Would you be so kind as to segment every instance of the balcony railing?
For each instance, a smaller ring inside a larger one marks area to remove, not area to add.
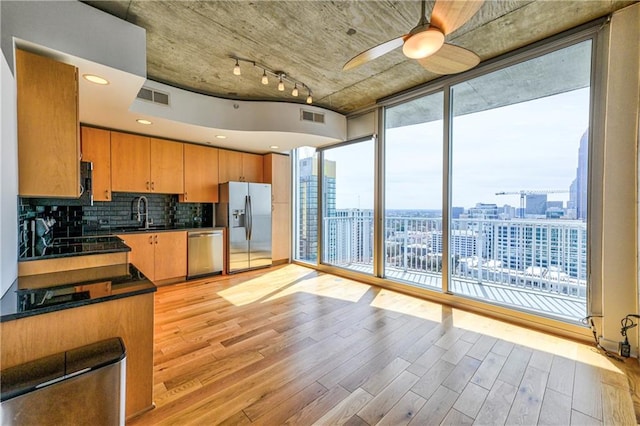
[[[538,312],[575,320],[586,316],[586,224],[580,221],[533,219],[452,219],[449,240],[451,255],[451,280],[449,290],[459,294],[528,309]],[[385,277],[421,287],[442,289],[441,277],[443,244],[442,219],[435,218],[388,217],[385,221],[384,239],[385,243]],[[373,273],[373,218],[369,212],[354,211],[345,216],[324,218],[323,262],[367,273]]]

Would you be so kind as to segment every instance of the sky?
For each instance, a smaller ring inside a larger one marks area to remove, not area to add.
[[[589,117],[589,88],[565,93],[457,117],[453,120],[452,159],[452,206],[472,207],[479,202],[518,207],[519,195],[495,196],[495,192],[527,190],[568,190],[576,174],[580,138],[588,127]],[[386,135],[387,153],[386,174],[386,209],[442,209],[442,120],[409,126],[388,129]],[[345,146],[325,151],[325,158],[337,161],[336,192],[338,209],[351,208],[373,209],[374,161],[374,143],[368,142]],[[549,194],[548,200],[568,200],[569,193]]]

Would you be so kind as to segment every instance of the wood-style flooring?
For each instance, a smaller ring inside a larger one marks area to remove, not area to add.
[[[159,288],[155,298],[154,409],[128,422],[135,425],[244,424],[275,425],[377,425],[500,424],[615,425],[636,424],[627,376],[620,371],[620,365],[586,345],[531,330],[295,265],[285,266],[236,275],[189,282]]]

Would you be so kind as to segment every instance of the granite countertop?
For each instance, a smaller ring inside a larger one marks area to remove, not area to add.
[[[0,322],[15,320],[21,318],[113,300],[157,291],[156,286],[142,275],[133,264],[124,264],[50,273],[19,277],[7,291],[0,300]]]
[[[219,230],[223,230],[225,227],[199,227],[187,226],[165,225],[150,225],[150,227],[146,229],[143,227],[133,226],[135,227],[107,227],[88,231],[84,231],[86,236],[111,236],[119,234],[136,233],[141,233],[181,231],[196,231]]]
[[[114,236],[85,236],[81,237],[56,238],[46,247],[38,247],[34,253],[27,253],[27,256],[19,258],[19,262],[27,261],[76,256],[122,252],[128,252],[132,250],[120,239]]]

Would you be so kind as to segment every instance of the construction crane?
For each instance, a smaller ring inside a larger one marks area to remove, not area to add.
[[[512,191],[508,191],[496,192],[495,195],[520,195],[520,215],[524,218],[525,205],[526,197],[530,195],[543,195],[555,193],[567,193],[571,191],[567,190],[554,190],[551,189],[547,190],[528,190]]]

